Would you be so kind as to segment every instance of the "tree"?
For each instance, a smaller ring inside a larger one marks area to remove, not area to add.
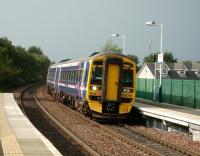
[[[186,61],[181,61],[181,63],[186,64],[191,64],[193,63],[189,60],[184,60]]]
[[[45,79],[47,72],[48,67],[50,63],[50,61],[47,56],[42,55],[42,51],[41,49],[34,46],[30,47],[28,52],[25,48],[24,48],[20,46],[15,46],[11,44],[13,43],[6,38],[0,38],[0,90],[2,91],[6,91],[12,88],[17,87],[31,83],[37,82]]]
[[[28,48],[27,52],[31,54],[43,55],[43,53],[40,47],[32,46]]]
[[[122,48],[121,48],[116,44],[113,43],[112,40],[107,40],[107,41],[103,47],[101,49],[102,52],[106,52],[110,51],[113,52],[117,52],[122,53]]]
[[[164,62],[165,62],[169,63],[167,62],[173,63],[177,63],[178,59],[174,57],[173,53],[171,52],[164,52]]]
[[[176,63],[177,62],[177,58],[175,58],[172,52],[170,52],[166,51],[165,53],[164,51],[164,57],[163,55],[164,59],[164,62],[169,63]],[[145,63],[156,62],[157,61],[157,57],[159,53],[157,52],[158,53],[153,53],[147,56],[145,56],[143,62]]]
[[[5,47],[11,47],[12,46],[12,42],[10,41],[5,37],[1,38],[0,39],[0,48]]]
[[[147,55],[149,56],[145,56],[143,62],[146,63],[156,62],[157,61],[157,57],[158,53],[153,53],[151,54]]]

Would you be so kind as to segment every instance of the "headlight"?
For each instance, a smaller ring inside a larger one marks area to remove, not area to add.
[[[126,92],[128,90],[125,88],[123,88],[123,92]]]
[[[90,87],[93,89],[91,90],[97,90],[97,87],[95,86]]]
[[[101,87],[95,86],[90,86],[90,90],[95,90],[93,91],[100,90],[101,90]]]
[[[128,93],[132,93],[133,91],[133,89],[125,88],[124,87],[122,91]]]

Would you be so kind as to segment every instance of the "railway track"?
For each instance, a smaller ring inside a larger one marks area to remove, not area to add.
[[[70,109],[57,102],[58,106],[61,109],[65,111],[65,115],[68,114],[68,117],[67,121],[61,121],[63,120],[58,121],[60,117],[59,115],[59,117],[49,111],[60,124],[65,125],[65,128],[72,132],[81,140],[97,153],[99,155],[155,155],[159,156],[162,155],[138,143],[107,128],[93,121]],[[49,96],[44,98],[46,99],[50,98],[54,103],[55,105],[55,101]],[[37,101],[40,101],[39,97]],[[44,105],[46,104],[42,104],[40,105]],[[45,108],[43,109],[47,109],[49,108]],[[69,120],[69,116],[71,117]],[[63,117],[66,119],[64,116]]]
[[[21,99],[19,105],[26,117],[30,118],[29,119],[32,123],[44,136],[50,140],[55,147],[59,150],[62,155],[71,156],[79,155],[80,156],[88,155],[88,154],[79,144],[75,143],[73,139],[70,137],[64,134],[62,130],[57,126],[55,126],[54,122],[51,121],[48,116],[44,115],[43,111],[40,110],[40,108],[36,102],[34,97],[35,87],[33,86],[31,87],[29,87],[23,90],[21,94]]]
[[[179,151],[177,152],[181,153],[185,155],[192,156],[200,156],[200,154],[199,153],[188,150],[182,147],[180,147],[174,144],[169,142],[166,140],[160,139],[159,136],[157,136],[153,135],[153,136],[146,133],[142,132],[137,129],[136,129],[132,126],[128,124],[124,124],[123,126],[128,130],[129,130],[134,134],[136,134],[142,137],[142,138],[144,137],[146,138],[150,141],[156,142],[158,144],[158,148],[160,146],[165,146],[167,150],[168,149],[171,149],[171,151]],[[165,150],[162,151],[165,152]]]
[[[154,136],[154,137],[147,134],[138,130],[134,129],[133,126],[132,126],[125,124],[120,124],[113,123],[115,124],[107,124],[103,126],[105,126],[124,136],[125,136],[151,149],[161,154],[161,155],[172,156],[196,156],[199,154],[189,151],[188,151],[175,145],[171,144],[166,141],[160,140],[158,137]]]
[[[177,155],[175,156],[182,155],[198,155],[195,153],[189,153],[184,151],[179,148],[172,148],[168,145],[150,138],[138,132],[134,132],[130,130],[132,128],[127,125],[122,126],[116,125],[102,125],[88,119],[73,110],[70,109],[57,102],[51,97],[45,94],[45,89],[40,87],[36,95],[33,96],[36,101],[37,105],[48,118],[63,132],[68,135],[72,138],[80,145],[91,155],[160,155],[158,156],[165,155]]]

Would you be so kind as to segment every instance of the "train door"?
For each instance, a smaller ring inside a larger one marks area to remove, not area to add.
[[[122,75],[121,77],[122,72],[123,62],[121,59],[115,58],[109,58],[105,61],[104,80],[105,87],[104,96],[104,101],[117,102],[118,104],[121,98],[121,81]]]
[[[87,74],[89,66],[89,63],[88,62],[84,62],[83,69],[81,70],[81,74],[80,74],[82,78],[81,79],[81,83],[79,89],[79,93],[83,100],[87,100],[85,99],[86,95],[86,88],[87,78],[88,74]]]
[[[117,64],[108,64],[107,71],[107,79],[106,98],[109,101],[117,101],[118,95],[118,90],[119,78],[120,66]]]

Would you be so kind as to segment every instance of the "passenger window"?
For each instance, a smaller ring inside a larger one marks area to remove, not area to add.
[[[78,82],[79,78],[79,71],[77,69],[75,73],[77,74],[75,74],[76,76],[76,82]]]
[[[72,75],[71,82],[74,82],[75,75],[75,71],[71,71]]]
[[[71,71],[69,71],[69,82],[71,82],[71,75],[72,77]]]
[[[69,81],[69,71],[67,71],[67,81]]]

